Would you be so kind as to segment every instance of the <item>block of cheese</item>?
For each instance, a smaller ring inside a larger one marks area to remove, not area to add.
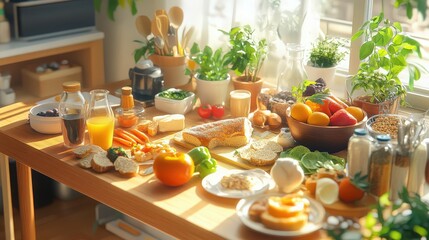
[[[182,114],[168,114],[170,115],[165,115],[157,116],[153,117],[153,121],[158,123],[158,130],[159,132],[178,131],[183,130],[185,127],[185,116]]]

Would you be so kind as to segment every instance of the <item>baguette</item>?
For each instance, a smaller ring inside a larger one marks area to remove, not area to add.
[[[112,170],[114,167],[113,163],[108,159],[105,152],[99,152],[94,155],[91,162],[91,168],[95,171],[101,173],[103,173]]]
[[[139,169],[139,165],[134,161],[131,159],[121,156],[120,156],[115,160],[114,164],[115,170],[119,172],[122,176],[127,177],[135,177],[138,173]]]
[[[246,145],[250,141],[253,129],[251,123],[248,119],[244,117],[238,118],[221,120],[214,122],[207,123],[199,125],[186,129],[182,132],[182,136],[185,142],[189,143],[195,146],[205,146],[210,149],[212,149],[218,146],[239,147]]]

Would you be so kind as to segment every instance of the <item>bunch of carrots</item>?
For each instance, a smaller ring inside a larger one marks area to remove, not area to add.
[[[150,140],[148,136],[144,133],[136,129],[125,130],[121,128],[115,128],[114,131],[114,135],[113,140],[118,143],[122,145],[127,147],[131,147],[137,144],[141,144],[143,145],[146,143],[150,142]]]

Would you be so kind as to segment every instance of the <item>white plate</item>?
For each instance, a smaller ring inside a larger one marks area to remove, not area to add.
[[[307,234],[315,231],[321,228],[325,215],[325,210],[322,205],[318,202],[310,198],[305,197],[310,201],[310,206],[309,221],[304,227],[299,230],[295,231],[287,231],[275,230],[267,228],[260,222],[256,222],[250,219],[248,214],[250,206],[256,201],[273,196],[283,196],[286,194],[274,193],[270,194],[254,196],[240,200],[236,207],[237,214],[242,222],[248,227],[256,231],[267,234],[271,235],[280,236],[297,236]]]
[[[110,94],[108,96],[108,100],[111,107],[115,107],[120,105],[120,98],[117,97]],[[47,103],[54,102],[58,102],[56,99],[57,96],[55,96],[53,97],[39,101],[37,104]],[[89,103],[90,99],[91,99],[90,94],[89,92],[82,92],[82,94],[86,101]]]
[[[202,185],[205,190],[217,196],[228,198],[240,198],[247,197],[263,193],[264,192],[269,189],[273,181],[270,175],[265,171],[261,169],[243,170],[237,170],[230,170],[226,172],[216,172],[205,177],[202,181]],[[239,173],[253,178],[253,187],[249,190],[240,190],[228,189],[222,186],[220,182],[222,178],[226,175],[235,174]]]

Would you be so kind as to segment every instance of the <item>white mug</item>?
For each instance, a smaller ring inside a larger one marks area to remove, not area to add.
[[[230,92],[230,110],[232,117],[248,117],[248,116],[250,112],[251,98],[251,94],[249,91],[245,90],[235,90]]]

